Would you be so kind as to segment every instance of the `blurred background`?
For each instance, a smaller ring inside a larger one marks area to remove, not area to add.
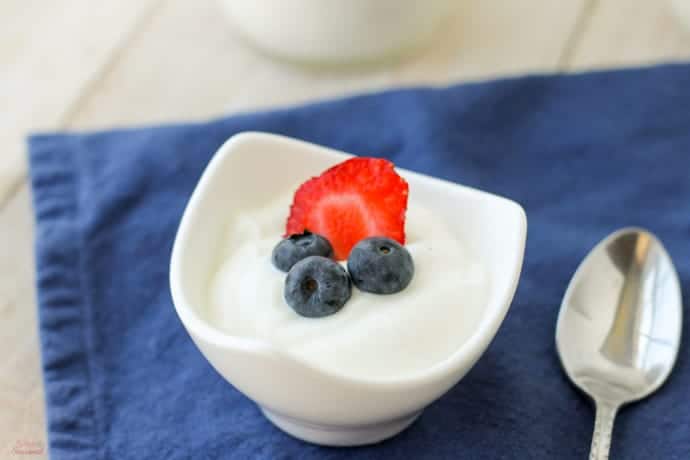
[[[0,147],[0,395],[0,458],[11,452],[19,441],[45,446],[43,403],[36,324],[32,242],[33,230],[24,141],[27,132],[51,130],[77,130],[174,121],[200,120],[224,114],[302,103],[307,101],[410,85],[444,85],[464,81],[537,72],[574,72],[591,69],[623,67],[687,59],[690,55],[690,0],[571,0],[563,3],[546,0],[434,0],[423,2],[407,0],[143,0],[100,1],[82,0],[0,0]],[[31,458],[44,456],[43,448]]]

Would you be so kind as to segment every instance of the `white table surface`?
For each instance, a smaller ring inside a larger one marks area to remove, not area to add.
[[[203,119],[224,114],[410,84],[439,84],[530,72],[564,72],[682,60],[690,58],[690,33],[682,28],[665,1],[633,0],[571,0],[563,3],[549,0],[463,0],[459,15],[449,18],[432,45],[415,56],[385,68],[346,71],[311,71],[268,59],[243,46],[228,29],[215,0],[125,0],[105,2],[86,0],[0,0],[0,182],[0,458],[46,458],[45,454],[22,456],[12,452],[18,442],[34,442],[46,448],[44,405],[38,341],[33,259],[33,227],[24,140],[26,133],[38,130],[89,129],[131,124]]]

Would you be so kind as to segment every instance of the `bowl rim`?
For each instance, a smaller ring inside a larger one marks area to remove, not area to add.
[[[507,289],[495,296],[493,302],[488,302],[482,318],[474,332],[452,354],[428,368],[394,377],[358,377],[323,368],[260,339],[230,335],[209,324],[200,317],[187,298],[181,273],[187,242],[199,203],[203,201],[206,189],[215,179],[216,174],[225,160],[242,144],[259,140],[290,143],[297,146],[311,149],[318,148],[322,154],[345,160],[353,155],[316,144],[285,136],[255,131],[246,131],[234,135],[224,142],[210,160],[196,186],[184,210],[172,248],[169,272],[170,289],[174,308],[184,326],[195,341],[199,338],[217,347],[268,355],[292,362],[317,373],[357,386],[384,388],[391,386],[412,388],[421,384],[441,379],[459,368],[474,364],[492,341],[504,319],[511,304],[518,284],[523,264],[528,219],[522,206],[513,200],[463,185],[396,167],[399,172],[416,180],[429,181],[441,187],[457,187],[506,203],[518,213],[517,246],[509,257],[510,263],[506,264],[511,269],[510,282]]]

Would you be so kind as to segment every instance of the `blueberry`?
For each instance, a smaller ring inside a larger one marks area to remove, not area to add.
[[[306,317],[321,317],[331,315],[340,310],[349,299],[351,295],[351,282],[347,271],[340,265],[331,259],[320,256],[310,256],[296,263],[290,270],[286,278],[284,294],[285,299],[289,306],[299,314]]]
[[[333,251],[332,247],[328,240],[319,235],[304,231],[304,233],[293,235],[279,242],[273,250],[272,255],[272,262],[275,267],[285,272],[289,271],[294,264],[303,259],[310,256],[314,256],[333,257]]]
[[[360,290],[378,294],[393,294],[406,288],[414,276],[414,266],[412,258],[407,249],[392,239],[381,237],[372,237],[362,240],[354,246],[350,253],[347,264],[352,281]]]

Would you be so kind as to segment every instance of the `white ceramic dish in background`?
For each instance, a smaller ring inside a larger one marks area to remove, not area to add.
[[[259,48],[273,55],[295,61],[334,64],[371,61],[403,53],[429,40],[441,22],[451,14],[457,3],[451,0],[429,0],[422,2],[413,0],[221,0],[221,5],[233,28]]]
[[[510,200],[470,188],[403,170],[398,171],[409,182],[411,199],[445,217],[460,239],[485,260],[491,283],[489,299],[483,309],[479,325],[471,337],[448,358],[430,368],[404,378],[372,379],[355,378],[320,369],[266,342],[229,335],[207,323],[198,312],[204,308],[208,283],[220,263],[218,259],[227,223],[235,212],[264,204],[289,187],[293,187],[349,156],[344,153],[285,137],[261,133],[242,133],[231,138],[218,151],[206,169],[187,206],[178,231],[171,258],[170,279],[173,301],[180,319],[203,354],[221,375],[261,407],[265,415],[278,427],[302,440],[329,445],[355,445],[376,442],[396,434],[413,422],[423,409],[457,383],[481,356],[496,333],[508,309],[517,285],[522,264],[526,234],[526,217],[521,207]]]

